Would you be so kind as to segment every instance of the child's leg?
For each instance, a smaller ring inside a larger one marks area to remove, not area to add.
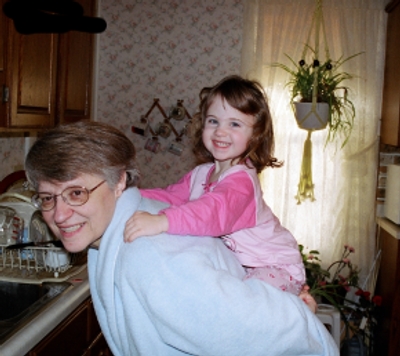
[[[294,278],[287,270],[281,267],[277,266],[263,266],[265,267],[246,268],[247,275],[246,273],[245,279],[252,278],[260,279],[277,288],[291,293],[297,295],[302,291],[303,287],[303,283]]]
[[[300,297],[307,305],[311,311],[315,313],[317,308],[317,304],[312,296],[308,292],[308,286],[304,287],[304,283],[294,278],[286,269],[276,266],[264,266],[266,267],[246,268],[247,275],[246,273],[245,279],[254,278],[262,280],[271,285],[277,288],[291,293]]]

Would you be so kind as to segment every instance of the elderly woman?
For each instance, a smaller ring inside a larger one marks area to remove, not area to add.
[[[26,174],[37,191],[34,200],[51,229],[69,251],[77,252],[89,247],[88,266],[91,292],[97,316],[106,339],[114,355],[150,355],[227,355],[338,355],[337,347],[326,329],[298,297],[281,291],[259,280],[253,279],[243,281],[244,271],[237,260],[219,239],[174,236],[166,234],[140,238],[129,244],[123,242],[123,232],[126,220],[137,210],[155,213],[166,206],[161,203],[143,198],[136,187],[138,180],[134,146],[124,134],[109,125],[92,122],[82,122],[59,127],[48,132],[33,145],[26,159]]]

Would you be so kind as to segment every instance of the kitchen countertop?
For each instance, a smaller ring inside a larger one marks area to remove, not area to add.
[[[86,299],[90,296],[88,276],[87,275],[87,270],[86,268],[78,274],[72,277],[67,281],[73,285],[40,310],[36,316],[11,336],[4,343],[0,345],[0,355],[17,356],[25,355],[60,323],[64,319],[72,312]]]

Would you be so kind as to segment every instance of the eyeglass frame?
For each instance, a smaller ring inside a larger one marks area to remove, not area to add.
[[[61,196],[61,197],[66,204],[70,206],[81,206],[87,203],[89,200],[91,193],[92,193],[104,183],[108,180],[103,180],[93,188],[89,189],[83,186],[73,186],[67,187],[59,194],[52,194],[45,192],[38,192],[32,196],[31,201],[34,206],[42,211],[50,211],[56,207],[57,203],[57,197]],[[67,198],[64,197],[63,194],[66,190],[70,190],[72,188],[76,188],[84,190],[87,192],[87,200],[82,203],[76,204],[70,204],[70,203]],[[41,194],[46,194],[49,196],[47,197],[52,197],[54,204],[51,208],[47,209],[43,209],[42,205],[38,203],[39,195]]]

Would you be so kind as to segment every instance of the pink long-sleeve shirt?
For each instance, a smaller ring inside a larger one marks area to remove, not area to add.
[[[170,207],[162,211],[167,217],[169,225],[168,233],[183,235],[208,235],[223,238],[226,245],[234,251],[241,264],[248,267],[281,266],[296,266],[289,272],[297,279],[304,280],[304,269],[296,240],[288,230],[284,228],[263,199],[263,195],[256,170],[245,165],[236,165],[224,172],[216,182],[209,183],[209,178],[215,166],[211,163],[200,165],[187,174],[178,182],[165,188],[147,189],[141,190],[142,195],[148,198],[159,200],[169,203]]]

